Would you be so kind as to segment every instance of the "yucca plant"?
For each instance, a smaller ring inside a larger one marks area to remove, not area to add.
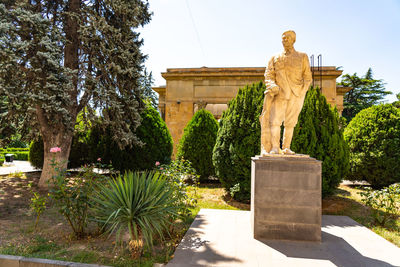
[[[120,175],[104,184],[99,186],[95,194],[94,201],[95,216],[96,220],[103,225],[103,230],[111,235],[112,233],[116,234],[117,243],[121,242],[121,235],[128,230],[130,237],[129,248],[134,259],[141,255],[144,244],[151,248],[153,245],[153,235],[158,234],[162,240],[167,231],[171,216],[177,216],[178,207],[175,202],[173,187],[169,185],[168,181],[164,175],[157,172],[126,172],[123,177]]]

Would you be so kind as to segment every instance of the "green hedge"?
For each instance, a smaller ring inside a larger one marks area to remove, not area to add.
[[[11,153],[14,154],[15,158],[14,158],[15,160],[28,161],[29,157],[29,152],[15,152]]]
[[[384,104],[370,107],[359,112],[351,121],[345,129],[345,137],[349,144],[350,148],[350,163],[351,167],[350,172],[347,177],[350,180],[365,180],[370,183],[373,188],[382,188],[391,184],[400,182],[400,109],[390,104]]]
[[[5,149],[1,148],[0,151],[0,155],[3,155],[3,158],[5,154],[13,154],[14,156],[14,160],[16,160],[27,161],[29,156],[29,148],[9,148]]]
[[[0,151],[0,153],[3,153],[4,151],[11,152],[29,152],[29,148],[1,148]]]

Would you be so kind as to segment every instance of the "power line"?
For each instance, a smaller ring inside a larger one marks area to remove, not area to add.
[[[194,21],[194,19],[192,15],[191,10],[189,5],[188,0],[186,0],[186,5],[189,13],[190,19],[191,17],[192,24],[194,28],[199,45],[201,49],[201,51],[203,55],[203,61],[205,58],[205,53],[201,42],[199,33],[198,33],[196,25]]]

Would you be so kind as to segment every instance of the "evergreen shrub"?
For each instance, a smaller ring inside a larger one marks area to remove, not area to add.
[[[259,119],[262,109],[265,85],[262,82],[239,89],[236,97],[229,102],[228,109],[224,112],[220,121],[216,142],[213,151],[213,164],[215,168],[216,175],[228,193],[231,188],[235,188],[235,199],[244,201],[250,199],[251,157],[260,154],[260,124]]]
[[[134,131],[140,141],[143,142],[143,146],[136,145],[122,149],[118,145],[112,138],[110,129],[103,129],[100,122],[93,126],[89,139],[89,146],[92,162],[100,157],[102,162],[111,164],[113,168],[123,172],[127,170],[149,170],[155,168],[155,163],[167,164],[171,161],[171,157],[173,146],[172,138],[166,125],[159,114],[158,111],[149,105],[141,114],[142,120],[140,126]]]
[[[15,152],[11,153],[14,154],[15,158],[14,158],[15,160],[28,161],[29,156],[29,152]]]
[[[265,86],[260,83],[240,89],[236,97],[230,101],[228,109],[224,113],[220,122],[216,143],[213,153],[213,163],[215,167],[217,176],[225,188],[235,199],[248,201],[250,199],[251,157],[260,154],[260,129],[259,116],[262,110]],[[309,155],[323,162],[322,167],[322,196],[330,195],[346,174],[349,168],[349,151],[343,136],[342,120],[335,109],[331,108],[318,88],[308,90],[303,108],[299,116],[299,122],[295,128],[291,147],[295,152]]]
[[[36,168],[40,169],[43,167],[44,155],[43,141],[41,137],[40,136],[37,140],[33,140],[30,144],[29,149],[29,155],[28,159],[32,166]]]
[[[319,88],[311,88],[307,93],[302,110],[299,116],[297,125],[294,130],[293,138],[291,146],[292,150],[297,153],[310,155],[310,156],[322,161],[322,196],[325,197],[331,195],[348,172],[349,168],[349,148],[343,136],[344,126],[344,119],[341,119],[335,107],[333,109],[322,94]]]
[[[78,135],[75,133],[72,142],[70,154],[68,162],[68,168],[77,168],[85,164],[90,162],[89,159],[89,148],[86,142],[80,140]],[[43,167],[44,157],[44,147],[42,138],[41,137],[36,140],[32,141],[29,148],[29,157],[26,159],[30,161],[32,166],[39,169]]]
[[[400,110],[391,104],[382,104],[367,108],[358,113],[347,126],[344,133],[350,148],[350,172],[347,178],[351,180],[364,180],[370,183],[373,188],[379,189],[400,181]]]
[[[213,115],[208,111],[204,109],[197,111],[184,129],[184,132],[179,145],[177,156],[178,159],[185,159],[190,161],[193,167],[200,176],[200,181],[206,181],[208,177],[214,175],[214,168],[212,162],[212,155],[217,136],[218,128],[218,124]]]

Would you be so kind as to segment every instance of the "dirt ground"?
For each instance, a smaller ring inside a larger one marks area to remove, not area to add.
[[[74,236],[70,227],[64,218],[51,203],[48,203],[45,211],[41,215],[37,228],[35,229],[36,214],[30,208],[30,202],[34,192],[38,192],[43,196],[47,195],[47,190],[40,190],[37,186],[40,176],[40,172],[33,172],[35,173],[20,174],[21,177],[5,176],[0,176],[0,254],[6,254],[55,259],[91,263],[108,264],[116,266],[120,266],[135,265],[135,261],[131,260],[126,249],[115,246],[115,237],[106,235],[98,235],[98,227],[92,227],[92,232],[83,239],[77,240]],[[152,262],[164,262],[171,253],[163,251],[167,248],[155,245],[155,252],[143,257],[140,261],[144,264],[139,264],[139,266],[152,266]],[[171,246],[168,250],[174,249],[175,244],[171,244]],[[28,187],[31,182],[33,187]]]

